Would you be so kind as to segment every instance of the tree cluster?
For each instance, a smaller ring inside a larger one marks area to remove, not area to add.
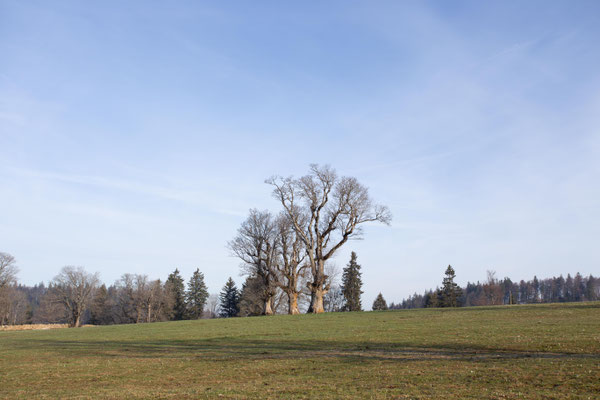
[[[370,222],[390,223],[391,215],[386,207],[374,204],[365,187],[352,177],[339,177],[335,171],[328,166],[311,165],[309,173],[301,178],[272,177],[266,181],[273,189],[273,195],[283,208],[278,214],[252,209],[248,217],[242,224],[236,236],[228,245],[233,255],[242,260],[242,273],[253,279],[262,303],[262,315],[274,314],[273,306],[280,291],[287,297],[287,313],[299,314],[299,297],[305,294],[310,297],[307,311],[311,313],[320,313],[325,311],[327,296],[332,287],[332,280],[326,266],[339,249],[349,240],[361,237],[363,224]],[[360,301],[356,304],[356,295],[360,296],[360,289],[346,285],[345,288],[353,309],[360,308]],[[354,278],[361,279],[354,271]]]

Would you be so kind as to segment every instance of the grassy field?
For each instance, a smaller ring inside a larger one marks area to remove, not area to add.
[[[449,310],[440,309],[245,318],[222,320],[209,320],[37,331],[0,332],[0,397],[5,398],[311,398],[498,398],[569,398],[600,399],[600,302],[571,304],[468,308]]]

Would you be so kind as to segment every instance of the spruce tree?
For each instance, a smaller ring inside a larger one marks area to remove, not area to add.
[[[239,311],[239,293],[234,281],[230,277],[220,293],[220,310],[219,315],[224,318],[233,317],[237,316]]]
[[[344,269],[342,279],[342,291],[345,302],[343,309],[345,311],[362,311],[361,298],[362,290],[361,292],[362,283],[360,270],[361,266],[357,264],[357,255],[353,250],[350,261]]]
[[[204,277],[203,273],[196,269],[189,281],[187,290],[185,294],[186,302],[187,317],[190,319],[198,319],[202,317],[205,305],[209,294],[208,295],[207,287],[204,281]]]
[[[372,307],[373,311],[378,311],[387,310],[388,308],[387,304],[381,293],[379,293],[374,302]]]
[[[184,281],[179,272],[177,268],[175,271],[169,275],[166,281],[166,286],[169,293],[172,299],[173,308],[172,309],[172,320],[180,320],[184,319],[186,315],[185,292],[185,288]]]
[[[443,279],[441,291],[440,307],[459,307],[459,300],[462,295],[462,290],[454,281],[455,276],[455,272],[453,268],[449,265],[446,270],[444,279]]]

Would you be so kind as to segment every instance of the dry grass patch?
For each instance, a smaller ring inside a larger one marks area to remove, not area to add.
[[[69,324],[30,324],[26,325],[16,325],[0,326],[0,331],[12,331],[33,330],[42,330],[62,328],[67,328]]]

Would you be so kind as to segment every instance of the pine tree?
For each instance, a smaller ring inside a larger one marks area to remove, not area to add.
[[[209,294],[208,295],[207,287],[204,281],[204,275],[197,268],[188,282],[188,288],[185,294],[187,317],[190,319],[198,319],[202,317],[207,299]]]
[[[239,293],[234,281],[230,277],[220,293],[220,311],[219,315],[224,318],[233,317],[237,316],[239,311]]]
[[[179,272],[177,268],[175,271],[169,275],[166,281],[166,286],[169,293],[172,299],[173,308],[172,311],[172,320],[181,320],[185,318],[186,305],[185,302],[185,288],[184,281]]]
[[[362,290],[361,292],[362,283],[360,270],[361,266],[357,264],[357,255],[353,250],[350,261],[344,269],[342,279],[342,291],[345,302],[343,309],[345,311],[362,311],[361,298]]]
[[[378,311],[387,310],[388,308],[387,304],[381,293],[379,293],[374,302],[372,307],[373,311]]]
[[[449,265],[445,272],[445,276],[443,280],[441,291],[441,301],[439,305],[441,307],[459,307],[459,300],[462,295],[462,290],[454,281],[455,276],[455,272],[453,268]]]

